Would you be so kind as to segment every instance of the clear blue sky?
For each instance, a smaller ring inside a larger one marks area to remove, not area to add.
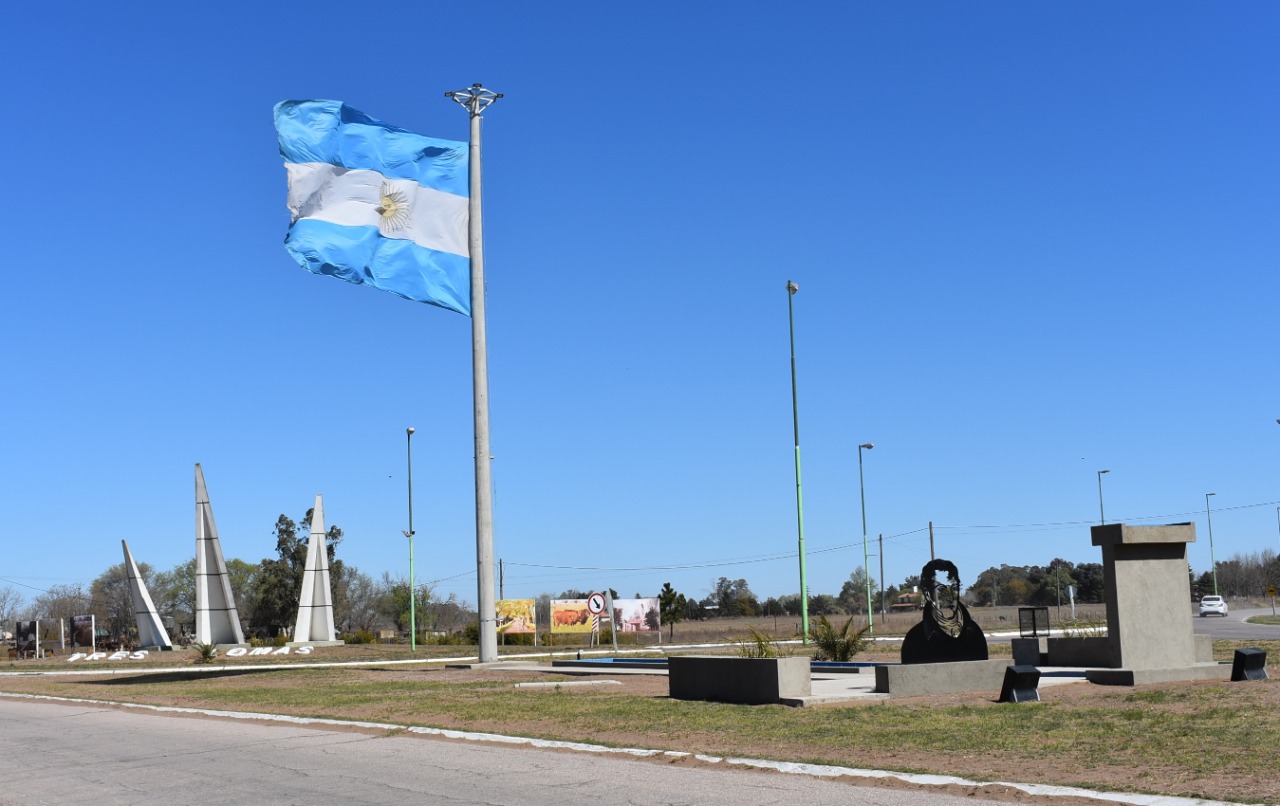
[[[122,537],[138,560],[166,570],[194,556],[193,463],[203,463],[226,556],[256,561],[273,554],[276,515],[299,518],[322,492],[328,520],[347,532],[339,554],[367,574],[407,575],[405,428],[413,425],[417,578],[476,601],[469,319],[303,271],[285,254],[285,177],[270,114],[279,99],[336,98],[393,124],[432,136],[466,140],[467,115],[442,94],[477,82],[506,95],[485,116],[485,210],[497,557],[504,559],[507,597],[604,587],[652,596],[665,582],[701,598],[718,577],[745,578],[760,597],[798,591],[786,280],[800,284],[794,307],[810,590],[834,594],[863,559],[856,446],[863,441],[868,532],[884,535],[885,578],[896,583],[928,561],[927,523],[935,522],[938,555],[956,561],[967,584],[989,565],[1100,561],[1089,539],[1103,477],[1107,520],[1198,523],[1190,558],[1198,574],[1209,567],[1204,493],[1213,491],[1216,557],[1280,547],[1280,376],[1277,371],[1280,232],[1280,6],[1270,3],[851,3],[770,4],[495,4],[452,18],[418,4],[267,4],[125,13],[114,7],[22,7],[0,31],[0,80],[6,101],[4,223],[6,280],[1,296],[0,580],[30,595],[55,583],[86,583],[121,558]]]

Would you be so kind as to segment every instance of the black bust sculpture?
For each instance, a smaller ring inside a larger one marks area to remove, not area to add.
[[[908,664],[984,660],[988,659],[988,650],[985,636],[960,599],[961,589],[958,571],[955,565],[948,560],[934,559],[924,566],[921,573],[921,586],[924,603],[922,622],[911,629],[904,638],[901,653],[901,663]],[[943,583],[937,580],[937,571],[946,571],[947,581]]]

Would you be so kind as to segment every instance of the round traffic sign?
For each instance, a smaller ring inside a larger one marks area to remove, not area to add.
[[[591,593],[587,600],[587,609],[593,615],[600,615],[604,613],[606,605],[605,597],[603,593]]]

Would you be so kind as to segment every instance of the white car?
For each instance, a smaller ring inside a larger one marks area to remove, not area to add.
[[[1228,606],[1226,601],[1223,597],[1215,595],[1211,595],[1202,597],[1199,607],[1199,613],[1200,617],[1212,614],[1216,614],[1225,617],[1228,615]]]

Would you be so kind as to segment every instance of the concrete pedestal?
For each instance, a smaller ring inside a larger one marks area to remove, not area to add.
[[[674,699],[715,701],[744,704],[775,704],[811,696],[810,658],[806,657],[762,658],[747,658],[731,656],[671,656],[668,660],[669,693]]]
[[[1108,635],[1106,641],[1109,656],[1107,666],[1114,669],[1143,670],[1193,667],[1197,660],[1188,577],[1187,544],[1195,541],[1195,525],[1186,523],[1161,526],[1131,526],[1123,524],[1109,524],[1091,527],[1092,544],[1102,548],[1104,577],[1107,594]]]

